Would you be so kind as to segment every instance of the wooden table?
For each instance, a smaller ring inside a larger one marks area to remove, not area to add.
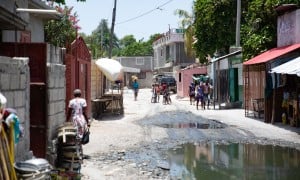
[[[113,114],[115,113],[119,114],[123,113],[123,98],[122,94],[104,94],[102,97],[91,100],[94,107],[93,114],[94,118],[98,118],[100,117],[105,113],[109,113]]]

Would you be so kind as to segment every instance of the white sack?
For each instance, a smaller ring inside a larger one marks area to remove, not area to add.
[[[117,61],[113,59],[103,58],[96,60],[96,62],[95,62],[97,66],[110,81],[112,81],[121,80],[122,78],[123,72],[123,68],[121,64]]]

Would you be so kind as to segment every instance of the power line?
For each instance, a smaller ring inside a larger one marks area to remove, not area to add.
[[[174,0],[170,0],[165,3],[156,7],[155,8],[144,13],[140,15],[129,19],[121,22],[116,23],[116,25],[122,24],[128,22],[139,18],[151,13],[156,10],[164,10],[160,7],[162,7],[168,4]]]

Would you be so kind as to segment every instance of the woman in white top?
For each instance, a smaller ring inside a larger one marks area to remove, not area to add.
[[[78,138],[82,138],[85,131],[86,131],[88,124],[88,119],[86,115],[86,110],[87,104],[85,99],[83,98],[81,98],[81,90],[79,89],[77,89],[73,91],[74,98],[69,101],[67,119],[67,121],[70,121],[70,118],[72,118],[73,125],[75,126],[77,130],[77,134]]]

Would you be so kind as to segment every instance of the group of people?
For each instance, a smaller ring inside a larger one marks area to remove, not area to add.
[[[170,96],[170,92],[168,87],[166,83],[161,84],[161,87],[158,83],[154,83],[153,85],[152,83],[152,95],[151,102],[154,103],[159,102],[161,93],[163,95],[163,99],[162,103],[165,104],[171,104],[172,102]]]
[[[194,105],[196,101],[196,108],[198,111],[199,103],[200,103],[201,108],[205,110],[207,106],[207,109],[209,109],[211,90],[212,92],[212,87],[208,81],[204,82],[200,81],[199,83],[191,82],[191,84],[189,86],[189,91],[190,105]]]

